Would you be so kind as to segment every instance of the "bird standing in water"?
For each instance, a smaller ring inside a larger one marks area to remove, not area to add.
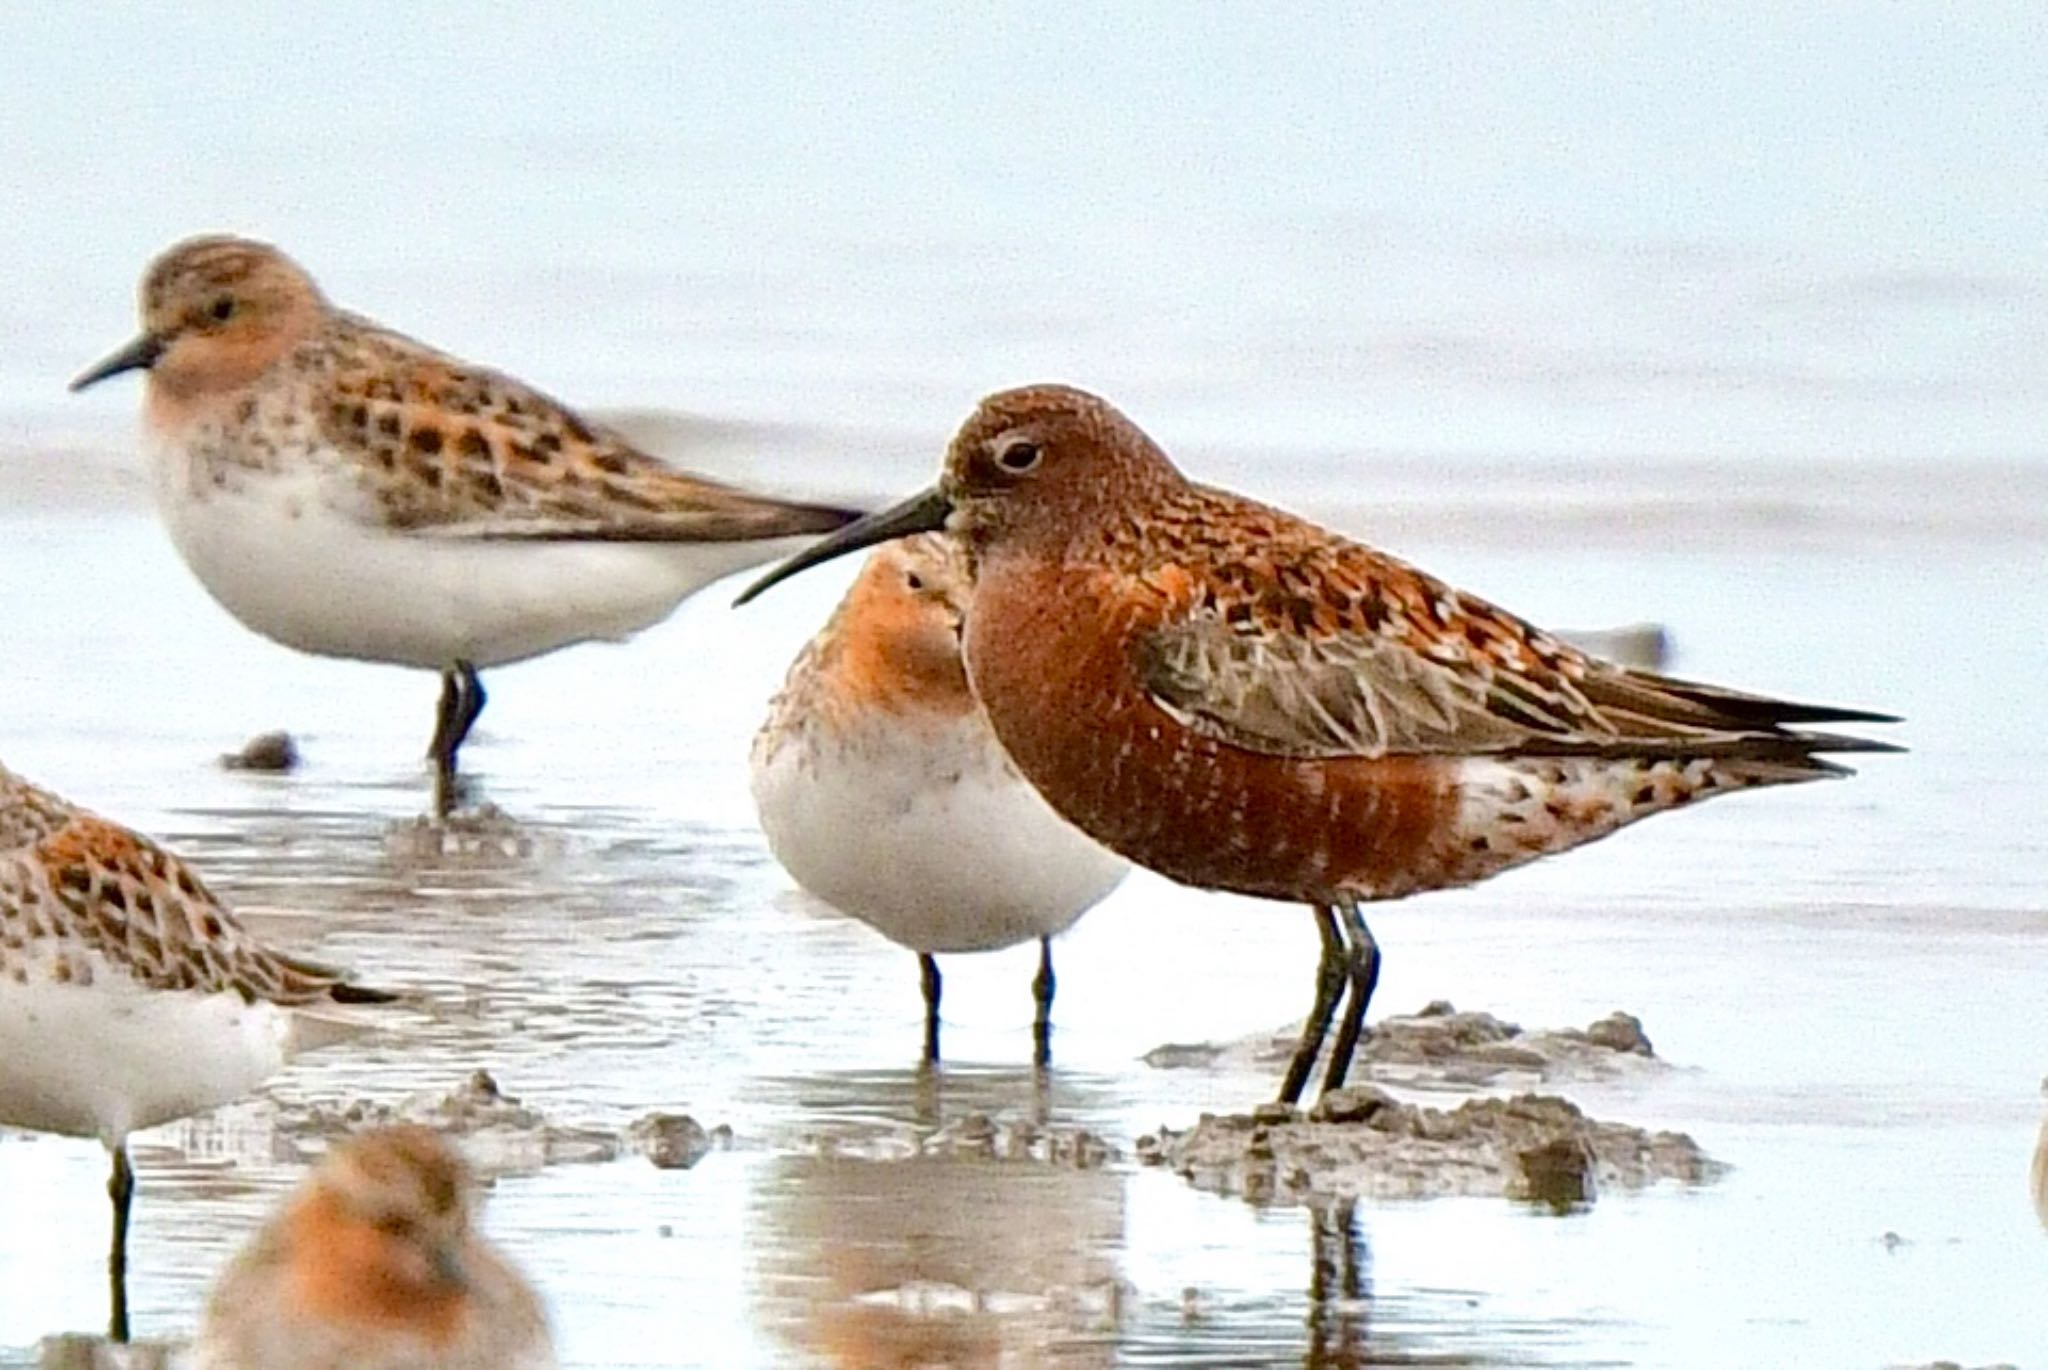
[[[86,812],[0,767],[0,1125],[101,1140],[111,1154],[110,1337],[128,1340],[126,1241],[135,1182],[126,1147],[128,1134],[236,1100],[254,1091],[299,1052],[345,1040],[369,1026],[345,1006],[384,1004],[394,996],[353,984],[336,971],[280,953],[259,943],[180,859],[138,834]]]
[[[486,703],[479,672],[589,640],[622,640],[664,619],[684,598],[714,580],[789,551],[791,538],[836,529],[856,516],[852,511],[757,496],[676,470],[519,380],[453,358],[329,303],[306,271],[272,246],[219,235],[181,242],[152,263],[140,287],[141,335],[75,379],[74,391],[132,369],[147,372],[145,411],[159,510],[182,557],[221,606],[255,632],[308,653],[436,670],[443,687],[429,754],[435,766],[435,812],[445,818],[456,800],[457,754]]]
[[[966,582],[964,559],[946,538],[929,534],[877,549],[825,627],[799,654],[756,739],[752,757],[753,792],[763,830],[776,857],[806,890],[918,954],[925,1002],[925,1061],[938,1061],[941,978],[935,955],[995,950],[1036,938],[1040,947],[1034,1031],[1036,1064],[1049,1065],[1054,980],[1051,941],[1122,882],[1129,865],[1059,817],[1009,762],[968,686],[959,650]]]
[[[1588,656],[1521,619],[1382,553],[1254,500],[1189,481],[1148,436],[1103,399],[1050,384],[987,397],[953,440],[937,486],[826,538],[752,585],[740,602],[799,570],[880,541],[943,529],[961,541],[970,564],[964,649],[969,682],[1011,761],[1061,815],[1109,849],[1182,884],[1310,905],[1323,946],[1311,1008],[1279,1095],[1297,1102],[1344,999],[1323,1088],[1344,1083],[1378,976],[1381,958],[1362,904],[1466,884],[1594,840],[1655,813],[1725,792],[1848,775],[1822,753],[1898,750],[1870,739],[1801,730],[1812,723],[1892,721],[1879,714],[1783,701],[1623,668]]]

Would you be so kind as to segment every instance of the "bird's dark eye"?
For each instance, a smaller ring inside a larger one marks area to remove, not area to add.
[[[1037,444],[1023,440],[1014,440],[1001,447],[996,454],[996,460],[1005,469],[1013,473],[1022,473],[1030,470],[1038,464],[1043,453]]]
[[[210,306],[209,313],[214,320],[224,322],[233,316],[236,306],[232,297],[223,296],[214,300]]]
[[[914,592],[924,589],[924,582],[921,576],[914,572],[910,572],[905,574],[907,588]]]
[[[414,1235],[417,1230],[417,1225],[411,1218],[400,1215],[387,1215],[376,1222],[375,1226],[386,1235],[402,1239],[408,1239]]]

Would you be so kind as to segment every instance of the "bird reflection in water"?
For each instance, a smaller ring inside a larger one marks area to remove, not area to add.
[[[783,1157],[758,1193],[764,1256],[760,1288],[765,1316],[810,1363],[852,1367],[1056,1365],[1088,1370],[1116,1363],[1117,1254],[1125,1247],[1123,1178],[1110,1170],[940,1153],[883,1158],[840,1154]]]
[[[1371,1304],[1370,1254],[1357,1221],[1356,1201],[1347,1199],[1310,1208],[1311,1276],[1307,1314],[1308,1343],[1304,1363],[1306,1370],[1353,1370],[1376,1363],[1367,1347]]]

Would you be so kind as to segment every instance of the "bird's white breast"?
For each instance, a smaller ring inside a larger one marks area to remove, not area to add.
[[[24,982],[0,978],[0,1123],[28,1129],[117,1141],[127,1133],[216,1107],[254,1091],[286,1061],[292,1036],[289,1011],[260,1000],[251,1005],[237,993],[160,990],[142,986],[95,954],[79,959],[91,969],[89,983],[63,983],[32,975]]]
[[[981,714],[972,712],[938,720],[881,713],[845,728],[795,727],[762,742],[754,756],[753,788],[762,827],[777,858],[804,889],[910,949],[938,953],[990,950],[1060,932],[1119,883],[1129,866],[1066,822],[1008,765]]]
[[[310,653],[440,670],[462,660],[482,668],[520,660],[581,641],[622,639],[665,618],[681,600],[712,581],[789,552],[795,540],[676,543],[486,539],[380,525],[363,508],[339,456],[315,447],[277,450],[270,466],[257,468],[210,461],[203,441],[159,440],[152,459],[160,514],[180,555],[216,600],[244,625],[278,642]]]

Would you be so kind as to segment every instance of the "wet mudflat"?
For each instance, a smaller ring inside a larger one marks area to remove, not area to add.
[[[585,648],[498,674],[470,761],[508,826],[456,842],[419,828],[432,680],[298,657],[247,635],[204,598],[139,505],[102,515],[71,501],[0,510],[8,676],[0,690],[0,755],[21,772],[171,841],[274,938],[420,996],[376,1037],[302,1061],[258,1100],[140,1136],[132,1282],[138,1332],[172,1339],[191,1329],[208,1279],[336,1123],[449,1100],[495,1181],[485,1221],[547,1292],[566,1363],[577,1365],[1816,1364],[2029,1363],[2048,1347],[2048,1248],[2028,1196],[2048,1047],[2038,992],[2048,968],[2037,788],[2044,748],[2039,623],[1981,607],[2042,602],[2037,550],[1999,507],[1979,534],[1895,545],[1865,529],[1834,536],[1658,538],[1578,509],[1500,533],[1484,488],[1435,530],[1411,511],[1398,550],[1542,620],[1589,625],[1655,618],[1672,626],[1676,673],[1900,711],[1911,756],[1870,759],[1855,782],[1731,798],[1484,886],[1375,911],[1387,962],[1376,1017],[1446,999],[1532,1029],[1584,1028],[1619,1008],[1640,1016],[1656,1064],[1557,1072],[1383,1059],[1358,1079],[1448,1115],[1477,1095],[1558,1094],[1593,1118],[1687,1134],[1725,1172],[1557,1206],[1484,1195],[1426,1198],[1216,1193],[1140,1156],[1140,1140],[1265,1101],[1278,1073],[1264,1046],[1306,1007],[1316,938],[1306,914],[1135,879],[1059,944],[1054,1072],[1037,1079],[1029,1062],[1031,950],[948,961],[945,1069],[920,1073],[915,959],[797,897],[753,831],[743,761],[768,690],[839,589],[827,576],[737,615],[713,592],[629,648]],[[0,1136],[0,1364],[30,1364],[39,1339],[103,1320],[104,1158],[94,1143]],[[290,774],[224,770],[217,758],[273,727],[289,728],[303,755]],[[1353,488],[1331,517],[1369,534]],[[516,1103],[477,1102],[477,1070]]]

